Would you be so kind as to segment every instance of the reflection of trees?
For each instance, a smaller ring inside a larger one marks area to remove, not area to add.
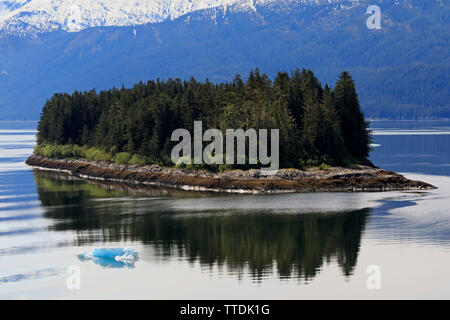
[[[38,187],[39,197],[44,206],[51,206],[47,211],[46,216],[55,220],[54,229],[62,231],[71,230],[77,234],[77,241],[82,244],[98,241],[112,242],[119,241],[139,241],[152,246],[163,256],[181,256],[193,262],[198,260],[203,266],[224,265],[234,272],[239,273],[247,266],[255,279],[261,279],[275,267],[280,277],[296,277],[308,279],[314,277],[324,263],[336,260],[346,276],[351,274],[356,264],[361,238],[369,213],[369,209],[337,214],[291,214],[259,212],[232,214],[222,211],[210,212],[206,215],[173,212],[165,201],[156,202],[124,201],[113,202],[103,199],[127,195],[119,191],[103,189],[99,186],[81,181],[66,181],[49,179],[36,172],[35,176]],[[96,198],[100,201],[92,201]]]

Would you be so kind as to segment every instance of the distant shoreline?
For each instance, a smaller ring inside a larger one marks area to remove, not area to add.
[[[239,170],[232,170],[219,173],[214,173],[203,170],[170,168],[157,165],[138,166],[85,160],[81,159],[52,159],[32,154],[25,162],[35,169],[42,170],[60,172],[81,178],[100,181],[122,183],[132,185],[145,185],[194,191],[200,191],[255,194],[264,193],[311,192],[367,192],[405,190],[420,190],[435,189],[435,187],[425,182],[410,180],[396,173],[369,166],[360,165],[349,168],[333,167],[328,170],[311,169],[303,171],[296,169],[280,169],[275,176],[261,176],[259,170],[255,169],[245,171]]]

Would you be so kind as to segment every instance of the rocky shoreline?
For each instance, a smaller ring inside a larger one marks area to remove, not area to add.
[[[413,190],[433,189],[436,187],[424,182],[410,180],[396,173],[365,165],[358,165],[350,168],[332,167],[328,170],[309,169],[304,171],[295,169],[280,169],[276,175],[268,176],[261,175],[259,170],[254,169],[245,171],[239,170],[233,170],[220,173],[214,173],[202,170],[169,168],[156,165],[141,166],[92,161],[81,159],[52,159],[32,154],[25,162],[37,170],[47,170],[66,173],[76,177],[104,181],[124,183],[134,185],[145,185],[186,190],[240,193],[270,193],[293,192],[351,192],[374,191]]]

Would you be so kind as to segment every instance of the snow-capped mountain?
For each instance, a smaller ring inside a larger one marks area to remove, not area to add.
[[[0,2],[0,28],[9,33],[46,32],[60,29],[70,32],[77,32],[90,27],[107,26],[127,26],[161,22],[167,19],[175,19],[182,15],[198,10],[216,7],[223,7],[225,11],[227,6],[245,1],[233,0],[108,0],[8,0]],[[246,1],[250,7],[253,1]]]
[[[237,2],[236,0],[135,0],[128,1],[124,0],[11,0],[0,2],[0,29],[10,33],[31,32],[45,32],[60,29],[70,32],[77,32],[90,27],[107,26],[126,26],[160,22],[169,19],[174,19],[180,16],[193,11],[215,7],[226,7]]]
[[[77,32],[90,27],[111,26],[130,26],[161,22],[168,19],[172,20],[189,13],[199,10],[214,8],[219,8],[226,12],[228,8],[232,10],[251,10],[255,11],[257,6],[266,5],[273,3],[282,3],[287,4],[292,3],[315,4],[339,2],[357,2],[362,0],[4,0],[0,0],[0,30],[10,34],[39,33],[57,30],[64,30],[70,32]]]
[[[71,92],[75,90],[108,89],[112,87],[130,86],[139,81],[159,78],[206,79],[215,82],[230,81],[236,73],[245,74],[257,66],[273,77],[278,70],[292,70],[298,67],[312,69],[322,82],[334,83],[338,74],[346,69],[354,76],[362,106],[368,116],[379,118],[450,117],[449,90],[450,62],[448,52],[450,3],[446,0],[165,0],[0,0],[0,119],[37,119],[44,102],[56,92]],[[368,5],[379,5],[382,15],[381,30],[372,30],[367,27]]]

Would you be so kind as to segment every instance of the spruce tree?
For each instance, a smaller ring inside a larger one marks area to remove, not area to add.
[[[341,75],[336,85],[334,92],[335,108],[341,122],[341,131],[346,149],[351,156],[360,161],[365,160],[369,155],[371,138],[368,129],[368,124],[365,120],[361,109],[353,80],[351,76],[348,72],[344,71]]]

